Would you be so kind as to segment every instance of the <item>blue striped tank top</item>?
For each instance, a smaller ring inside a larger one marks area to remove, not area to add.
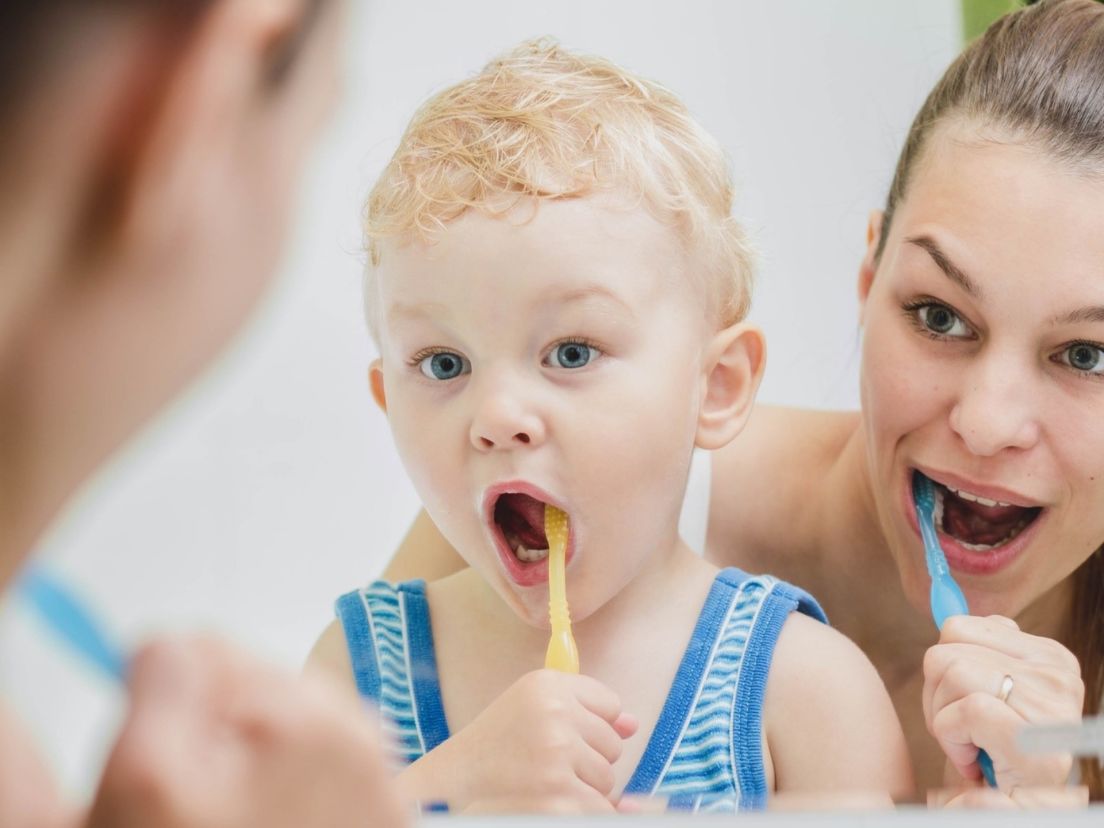
[[[642,757],[624,790],[626,794],[665,796],[671,809],[726,811],[764,807],[768,795],[761,740],[763,698],[772,655],[784,621],[795,609],[826,623],[825,615],[813,598],[800,589],[769,576],[751,575],[731,567],[718,573],[703,606],[673,682]],[[412,763],[450,736],[442,702],[424,581],[417,580],[394,585],[382,580],[339,597],[335,610],[343,625],[358,692],[379,707],[382,722],[401,763]]]

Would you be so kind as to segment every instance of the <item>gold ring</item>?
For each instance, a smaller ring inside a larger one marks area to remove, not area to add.
[[[1014,688],[1014,681],[1011,675],[1005,674],[1002,680],[999,691],[997,695],[997,699],[1006,704]]]

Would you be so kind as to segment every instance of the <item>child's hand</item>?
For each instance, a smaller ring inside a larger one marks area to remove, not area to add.
[[[397,826],[409,823],[394,792],[393,775],[385,763],[374,725],[357,699],[318,679],[302,679],[258,663],[224,644],[208,639],[150,645],[134,659],[129,679],[131,707],[107,766],[88,822],[90,828],[216,828],[252,828],[256,826]]]
[[[401,774],[407,795],[426,800],[446,800],[453,811],[506,809],[513,812],[564,811],[613,812],[611,796],[614,786],[613,764],[622,755],[622,740],[634,734],[638,725],[633,717],[623,712],[618,696],[594,678],[541,669],[522,676],[469,724]]]
[[[979,747],[985,749],[992,759],[1000,789],[1007,793],[1017,788],[1058,787],[1066,785],[1072,766],[1070,754],[1024,754],[1016,747],[1016,733],[1025,723],[1074,722],[1080,719],[1084,695],[1084,685],[1076,657],[1056,641],[1022,632],[1011,618],[958,616],[946,620],[938,643],[927,651],[924,662],[923,704],[927,726],[959,773],[969,780],[981,779],[976,755]]]

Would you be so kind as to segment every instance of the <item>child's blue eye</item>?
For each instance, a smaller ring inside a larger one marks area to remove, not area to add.
[[[588,364],[598,353],[597,349],[584,343],[578,342],[565,342],[556,346],[552,354],[554,364],[562,368],[573,369],[580,368]]]
[[[421,373],[430,379],[439,380],[449,380],[466,373],[470,372],[470,365],[461,355],[451,352],[438,352],[427,356],[421,359],[418,364]]]

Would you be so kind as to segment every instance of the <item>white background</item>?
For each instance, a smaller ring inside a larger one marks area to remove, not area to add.
[[[294,669],[330,617],[333,597],[376,576],[407,527],[418,504],[391,447],[386,424],[366,393],[366,367],[372,353],[361,316],[358,209],[417,104],[523,38],[551,34],[570,47],[601,54],[674,89],[730,153],[740,193],[737,208],[763,256],[752,316],[766,331],[770,354],[761,400],[823,408],[855,406],[858,338],[854,285],[869,210],[881,205],[909,119],[959,46],[957,0],[789,0],[785,2],[532,0],[354,0],[344,102],[309,171],[296,235],[277,286],[227,357],[91,485],[40,549],[40,555],[86,597],[114,635],[131,644],[154,631],[197,627],[216,630]],[[0,693],[24,715],[68,792],[87,794],[123,705],[119,693],[60,649],[10,596],[0,607]]]

